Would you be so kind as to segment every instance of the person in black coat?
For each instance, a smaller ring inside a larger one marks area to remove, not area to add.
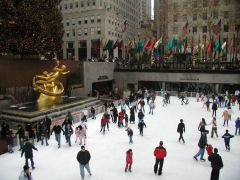
[[[52,123],[50,118],[46,115],[44,120],[45,122],[45,124],[47,128],[47,134],[46,134],[48,141],[50,138],[50,131],[51,123]]]
[[[180,135],[179,140],[180,143],[181,138],[184,144],[185,142],[182,135],[183,133],[184,131],[185,133],[185,124],[183,123],[183,119],[180,119],[180,123],[178,124],[177,131]]]
[[[7,132],[6,139],[8,146],[8,151],[9,153],[13,153],[14,152],[13,149],[13,139],[14,135],[12,131],[10,130]]]
[[[26,162],[25,165],[28,166],[28,159],[30,159],[31,163],[32,169],[35,169],[34,165],[33,156],[33,151],[32,151],[33,149],[37,151],[38,151],[38,149],[28,141],[28,140],[27,138],[26,143],[23,148],[22,150],[21,157],[22,157],[25,152],[25,158]]]
[[[146,125],[143,120],[138,124],[138,128],[140,131],[140,135],[144,136],[143,135],[143,131],[144,125],[146,128]]]
[[[95,110],[92,106],[91,109],[92,119],[96,119],[95,114]]]
[[[135,110],[133,105],[130,109],[130,124],[132,121],[135,125]]]
[[[34,140],[36,135],[35,134],[34,130],[32,126],[32,124],[27,124],[26,128],[25,128],[28,133],[29,140],[31,140],[33,145],[34,145]]]
[[[200,160],[205,161],[205,159],[203,159],[204,154],[205,150],[205,148],[208,144],[207,143],[207,136],[206,136],[208,133],[208,131],[204,131],[206,132],[202,132],[201,136],[198,143],[199,149],[200,147],[199,151],[194,157],[195,160],[199,160],[196,158],[200,155],[201,155]]]
[[[79,151],[77,155],[77,159],[80,165],[80,172],[82,180],[84,180],[85,172],[84,174],[84,169],[85,167],[88,172],[91,177],[91,170],[90,172],[89,162],[91,158],[91,156],[89,152],[90,151],[85,150],[85,146],[81,146],[81,151]]]
[[[114,119],[113,117],[113,123],[117,123],[118,111],[116,107],[114,106],[112,110],[113,111],[113,115]]]
[[[20,149],[18,150],[22,150],[22,149],[24,145],[24,139],[25,135],[24,130],[22,126],[23,125],[18,125],[18,132],[17,130],[16,135],[19,135],[19,139]]]
[[[55,134],[55,138],[58,143],[58,148],[62,147],[61,146],[61,131],[63,131],[63,135],[65,133],[62,127],[57,123],[56,123],[52,129],[51,132],[51,136],[54,130]]]
[[[140,108],[138,115],[139,121],[140,123],[142,119],[143,121],[144,115],[141,109]]]
[[[209,155],[208,159],[211,163],[212,169],[211,176],[210,180],[218,180],[219,178],[219,172],[220,170],[223,166],[222,158],[221,157],[218,153],[218,149],[216,148],[214,148],[214,153],[213,153],[210,155]]]
[[[4,139],[5,139],[7,134],[9,131],[9,125],[4,121],[1,126],[1,138]]]
[[[217,105],[216,101],[214,100],[213,104],[212,105],[212,112],[213,110],[212,116],[214,116],[214,113],[216,118]]]

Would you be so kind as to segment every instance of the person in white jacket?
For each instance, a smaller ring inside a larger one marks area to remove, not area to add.
[[[18,179],[19,180],[33,180],[33,178],[30,171],[28,166],[26,165],[24,165],[23,169]]]

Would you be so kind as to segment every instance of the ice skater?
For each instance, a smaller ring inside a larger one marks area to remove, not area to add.
[[[65,134],[67,142],[69,145],[70,148],[71,146],[71,137],[73,133],[73,130],[70,124],[68,124],[66,130],[65,129]]]
[[[225,121],[228,127],[228,125],[229,115],[227,110],[225,110],[222,115],[223,118],[224,116],[224,122],[223,126],[225,126]]]
[[[214,116],[210,124],[212,124],[211,138],[213,138],[215,132],[216,136],[217,137],[218,137],[217,128],[217,122],[215,117]]]
[[[229,134],[229,132],[230,131],[226,130],[226,133],[221,137],[224,138],[225,146],[227,151],[230,151],[230,139],[234,137],[233,135]]]
[[[33,151],[32,151],[33,149],[37,151],[39,150],[33,145],[32,145],[30,141],[29,142],[27,138],[26,141],[26,143],[23,148],[21,154],[21,158],[25,152],[25,165],[28,166],[28,159],[30,159],[31,163],[32,169],[35,169],[33,158]]]
[[[154,173],[160,175],[162,174],[162,170],[164,161],[165,156],[166,158],[167,153],[166,149],[163,146],[163,141],[160,141],[159,146],[155,148],[154,153],[154,157],[155,155],[156,159],[154,167]],[[159,162],[160,164],[159,170],[158,168]]]
[[[182,135],[183,135],[183,132],[185,132],[185,124],[183,123],[183,119],[180,119],[180,123],[178,124],[177,131],[180,135],[179,139],[179,143],[181,139],[182,140],[184,144],[185,142],[185,141]]]
[[[238,117],[235,122],[235,126],[236,130],[235,131],[235,135],[237,135],[237,130],[239,135],[240,135],[240,117]]]
[[[138,124],[138,128],[140,132],[140,135],[144,136],[143,135],[143,129],[144,127],[147,128],[145,123],[144,120],[140,120],[142,121]]]
[[[84,168],[86,168],[86,169],[91,177],[92,174],[90,170],[89,163],[89,162],[91,158],[91,156],[89,152],[89,150],[88,152],[85,148],[85,146],[81,146],[81,151],[79,151],[77,155],[77,159],[79,163],[80,167],[80,171],[81,179],[84,180],[85,176]]]
[[[56,123],[52,129],[51,132],[51,136],[54,130],[55,136],[55,140],[56,140],[58,144],[58,148],[62,147],[61,146],[61,130],[64,134],[64,131],[62,127],[57,123]]]
[[[218,149],[216,148],[214,148],[214,153],[211,154],[208,158],[208,159],[211,163],[212,169],[210,180],[218,180],[219,178],[219,173],[221,168],[223,168],[223,164],[221,156],[218,153]]]
[[[127,132],[128,137],[129,135],[129,143],[133,144],[131,143],[133,143],[132,136],[133,138],[133,132],[131,128],[129,126],[126,130]]]
[[[131,172],[132,162],[132,155],[133,157],[132,149],[129,149],[126,153],[126,162],[125,171],[126,173],[128,169],[129,172]]]
[[[208,131],[204,131],[206,132],[202,132],[201,135],[201,136],[198,143],[199,148],[200,148],[198,153],[194,156],[194,158],[197,162],[198,159],[196,158],[200,155],[201,155],[200,160],[205,161],[205,159],[203,157],[205,152],[205,148],[208,144],[207,143],[207,137]]]

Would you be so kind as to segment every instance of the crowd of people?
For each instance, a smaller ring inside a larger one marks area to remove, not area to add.
[[[80,170],[81,178],[84,179],[84,167],[91,176],[92,174],[89,166],[89,162],[91,158],[90,152],[85,149],[88,128],[87,123],[87,116],[84,114],[78,126],[73,129],[73,125],[75,122],[74,118],[69,111],[61,125],[59,121],[53,124],[51,119],[46,115],[44,119],[34,124],[28,124],[24,127],[20,124],[16,133],[11,130],[6,122],[3,122],[1,128],[1,136],[7,141],[9,153],[13,153],[13,140],[14,136],[18,136],[19,144],[21,155],[25,154],[25,165],[19,178],[22,177],[28,177],[29,180],[31,176],[28,160],[30,160],[32,169],[35,169],[33,158],[33,150],[39,151],[35,146],[35,140],[43,145],[49,146],[48,142],[53,132],[54,132],[58,147],[61,148],[61,132],[65,136],[65,140],[69,147],[72,147],[71,138],[75,132],[75,143],[79,143],[81,146],[81,151],[77,154],[77,159],[80,165]],[[156,107],[155,101],[156,97],[155,90],[140,89],[135,93],[133,93],[121,103],[120,111],[114,104],[115,103],[104,104],[104,112],[101,119],[100,126],[100,133],[105,134],[106,130],[110,131],[110,123],[116,124],[117,127],[125,130],[129,139],[129,143],[133,145],[133,138],[134,132],[129,126],[129,124],[135,124],[135,115],[138,118],[137,125],[140,135],[143,136],[143,130],[148,127],[145,123],[144,118],[146,113],[153,115]],[[210,111],[210,103],[212,103],[212,121],[208,124],[203,117],[199,125],[198,129],[200,133],[200,138],[198,144],[199,150],[193,157],[197,162],[200,155],[200,161],[205,161],[204,157],[205,149],[208,151],[208,159],[211,163],[212,167],[211,179],[218,179],[220,170],[223,166],[222,160],[217,148],[213,148],[207,141],[207,134],[210,132],[205,128],[208,125],[212,125],[211,136],[212,139],[215,134],[218,139],[216,115],[218,108],[227,108],[223,112],[222,116],[223,120],[223,126],[228,125],[228,121],[231,120],[231,116],[233,112],[231,107],[236,105],[236,100],[239,105],[240,93],[234,98],[226,92],[225,96],[219,95],[215,92],[213,95],[196,93],[196,102],[202,102],[203,104],[202,108],[206,107],[206,112]],[[154,167],[154,173],[160,175],[162,174],[164,159],[167,154],[166,148],[163,147],[163,141],[159,141],[159,146],[155,148],[154,155],[156,159]],[[133,152],[130,148],[126,153],[126,161],[125,172],[131,172],[132,168],[133,158],[132,160]],[[185,143],[183,136],[184,135],[186,128],[182,118],[179,123],[177,126],[177,131],[180,135],[178,141]],[[230,139],[234,137],[226,129],[226,133],[222,135],[225,143],[226,150],[230,152]],[[166,91],[161,93],[163,105],[165,107],[170,104],[170,93]],[[240,134],[240,117],[238,117],[235,122],[236,128],[235,135]],[[187,92],[179,98],[181,99],[181,105],[186,104]],[[95,109],[91,107],[91,118],[96,119]],[[146,104],[150,107],[146,108]]]

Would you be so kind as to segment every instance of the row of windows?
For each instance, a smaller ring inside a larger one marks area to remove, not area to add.
[[[71,9],[80,7],[84,7],[87,6],[85,7],[94,6],[96,5],[96,1],[94,0],[91,1],[91,2],[88,0],[87,2],[81,1],[79,5],[79,2],[72,3],[68,4],[64,4],[64,6],[62,7],[62,5],[59,6],[59,9],[62,10],[63,8],[64,7],[65,10],[69,9],[67,8]]]
[[[77,31],[77,35],[80,36],[84,35],[88,35],[88,29],[86,28],[82,29],[78,29]],[[95,34],[95,28],[90,28],[90,34],[93,35]],[[97,29],[96,27],[96,32],[99,36],[101,33],[101,28],[99,27]],[[72,37],[75,37],[76,35],[75,29],[72,29]],[[66,31],[66,37],[70,37],[70,31]]]
[[[83,23],[86,24],[88,24],[88,17],[86,16],[83,18],[79,17],[76,23],[76,20],[74,19],[71,20],[73,26],[74,25],[77,23],[78,23],[79,25]],[[90,22],[93,23],[95,22],[95,17],[93,16],[90,17]],[[101,21],[101,17],[99,16],[97,16],[97,22],[100,23]],[[66,20],[66,26],[70,26],[70,20]]]
[[[225,19],[229,18],[229,11],[224,11],[224,17]],[[208,15],[207,13],[203,13],[202,15],[202,19],[205,20],[207,20],[208,16]],[[193,17],[193,21],[197,21],[198,20],[198,16],[197,14],[193,14],[192,19]],[[218,12],[214,12],[213,15],[213,19],[218,19]],[[173,21],[176,22],[178,22],[178,16],[176,15],[173,16]],[[183,21],[187,21],[187,16],[185,13],[183,16]]]
[[[208,2],[210,1],[206,0],[201,0],[203,1],[197,0],[193,0],[192,3],[192,8],[204,7],[208,7]],[[185,8],[191,3],[190,0],[183,0],[183,7]],[[173,4],[173,8],[178,8],[179,5],[178,4],[177,0],[175,0],[175,2]],[[229,6],[230,4],[230,0],[224,0],[224,4],[225,6]],[[219,4],[219,0],[212,0],[214,1],[213,4],[215,6],[217,6]]]
[[[224,25],[224,30],[223,28],[224,32],[229,32],[229,26],[228,25]],[[202,33],[207,33],[207,26],[202,26]],[[173,29],[173,34],[178,34],[178,29],[179,28],[175,27]],[[197,33],[198,29],[198,27],[193,27],[192,30],[193,33]]]

